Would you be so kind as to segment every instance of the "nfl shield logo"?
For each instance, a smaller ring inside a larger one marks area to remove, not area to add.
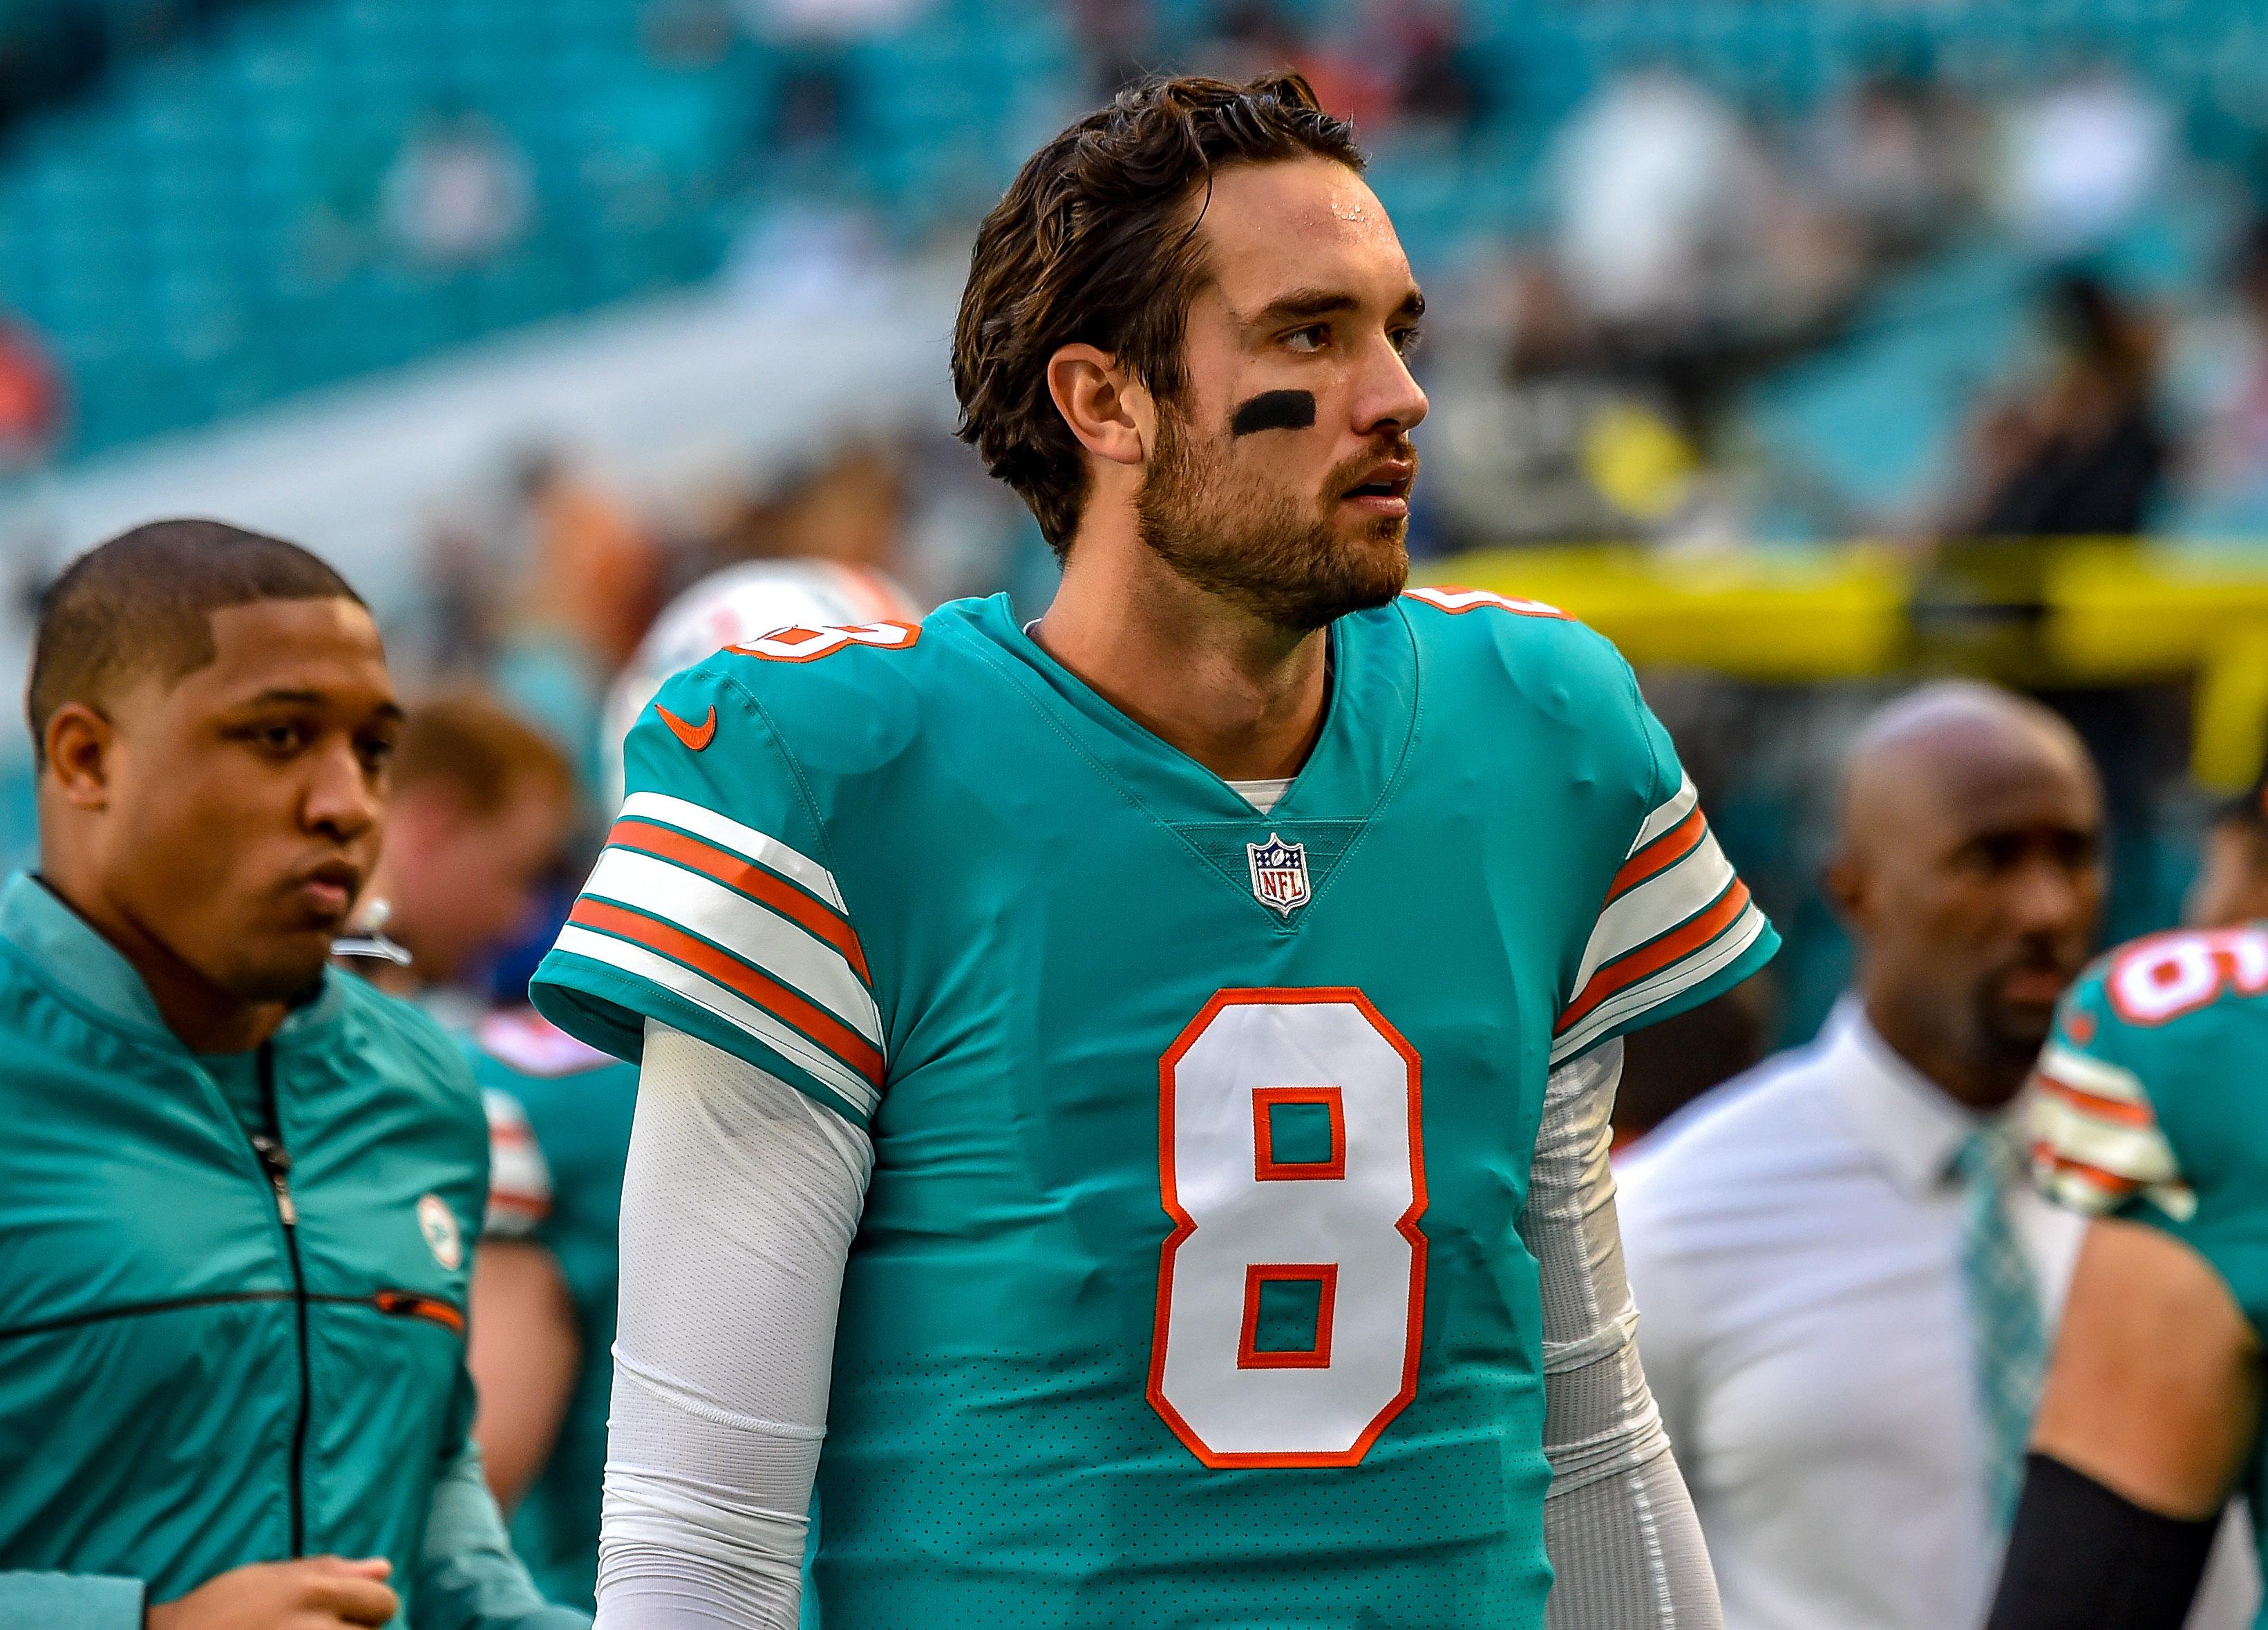
[[[1256,899],[1286,917],[1310,899],[1310,887],[1304,844],[1286,844],[1273,832],[1265,842],[1247,844],[1253,890]]]

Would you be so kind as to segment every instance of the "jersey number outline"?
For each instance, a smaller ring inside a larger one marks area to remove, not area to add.
[[[895,620],[879,620],[866,623],[841,625],[789,625],[725,649],[733,653],[776,662],[805,663],[819,660],[855,644],[892,650],[909,650],[920,640],[920,624]]]
[[[2175,932],[2144,941],[2117,956],[2104,983],[2115,1011],[2128,1024],[2154,1027],[2213,1002],[2230,991],[2250,997],[2268,990],[2268,937],[2255,928]]]
[[[1160,1068],[1160,1203],[1175,1225],[1161,1248],[1147,1399],[1184,1447],[1211,1468],[1354,1466],[1417,1393],[1427,1257],[1419,1055],[1356,988],[1225,988],[1213,995],[1161,1058]],[[1259,1345],[1264,1289],[1285,1280],[1311,1285],[1312,1340],[1287,1349]],[[1322,1109],[1328,1155],[1302,1160],[1276,1148],[1277,1108]]]

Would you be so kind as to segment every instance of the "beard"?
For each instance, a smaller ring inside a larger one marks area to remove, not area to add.
[[[1192,444],[1177,415],[1168,409],[1160,415],[1157,447],[1137,503],[1139,533],[1145,544],[1182,579],[1238,607],[1264,624],[1304,632],[1320,628],[1350,613],[1388,604],[1408,580],[1407,518],[1375,517],[1351,533],[1334,525],[1331,517],[1342,496],[1382,458],[1416,459],[1406,437],[1396,436],[1331,471],[1319,508],[1308,509],[1287,491],[1234,478],[1224,451]]]

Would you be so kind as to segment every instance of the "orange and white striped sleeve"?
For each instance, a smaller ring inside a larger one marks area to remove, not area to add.
[[[1554,1067],[1601,1042],[1707,1000],[1746,979],[1778,949],[1778,936],[1718,846],[1690,778],[1682,777],[1676,791],[1647,813],[1613,878],[1585,946],[1572,991],[1555,1026],[1551,1059]]]
[[[2136,1072],[2072,1045],[2059,1037],[2044,1048],[2033,1076],[2030,1115],[2036,1179],[2050,1196],[2063,1204],[2088,1215],[2109,1215],[2137,1199],[2146,1200],[2175,1222],[2184,1222],[2197,1210],[2195,1195],[2182,1179],[2175,1151],[2161,1129],[2142,1081]]]

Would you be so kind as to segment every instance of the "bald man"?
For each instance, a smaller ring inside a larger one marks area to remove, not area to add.
[[[2015,1100],[2096,931],[2104,889],[2098,777],[2076,735],[2036,703],[1984,686],[1941,683],[1893,701],[1864,726],[1848,754],[1827,892],[1858,945],[1855,984],[1814,1045],[1768,1061],[1675,1117],[1625,1164],[1620,1201],[1645,1363],[1690,1482],[1721,1585],[1727,1630],[1954,1630],[1982,1622],[2021,1478],[2025,1439],[2080,1229],[2025,1182]],[[2227,1588],[2194,1623],[2235,1630],[2251,1606]]]

